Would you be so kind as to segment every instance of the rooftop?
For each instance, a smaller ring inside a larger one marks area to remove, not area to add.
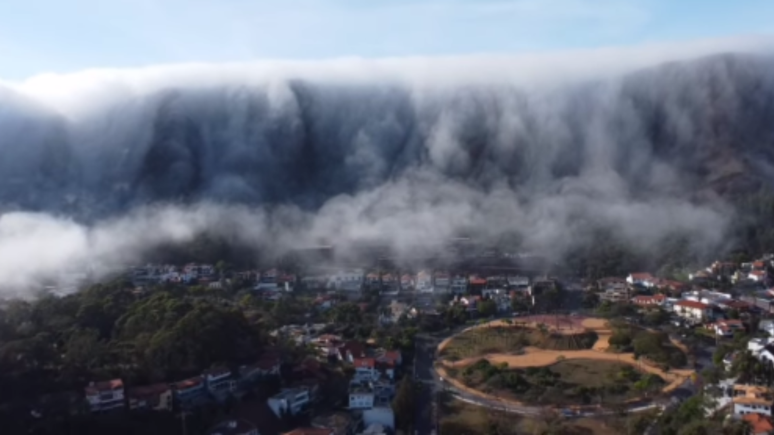
[[[110,391],[119,390],[124,388],[123,382],[120,378],[107,381],[99,382],[93,383],[95,382],[90,383],[85,389],[87,394],[98,394],[101,392],[105,392]]]
[[[256,430],[256,426],[245,420],[240,419],[238,420],[228,420],[220,423],[208,431],[208,435],[242,435],[252,430]]]
[[[127,393],[129,397],[136,398],[145,398],[157,396],[170,391],[169,385],[162,383],[158,384],[151,385],[145,386],[141,386],[130,388]]]
[[[679,306],[687,308],[696,309],[708,309],[709,307],[710,306],[701,302],[688,300],[681,300],[676,303],[675,302],[675,306]]]
[[[757,413],[751,413],[743,416],[742,419],[750,424],[753,434],[768,433],[774,431],[774,426],[770,417]]]
[[[202,384],[203,380],[200,376],[195,377],[191,378],[185,380],[174,383],[173,386],[176,389],[180,390],[195,387]]]
[[[331,435],[334,431],[330,429],[317,428],[311,427],[305,428],[299,428],[292,430],[294,431],[284,433],[283,435]]]

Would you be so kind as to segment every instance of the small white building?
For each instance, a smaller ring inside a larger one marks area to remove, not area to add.
[[[277,417],[281,417],[284,411],[289,411],[293,416],[304,410],[311,400],[309,389],[305,388],[290,388],[288,389],[284,389],[276,395],[268,399],[267,403]]]
[[[467,293],[468,281],[467,277],[463,276],[456,276],[451,279],[450,286],[450,293],[460,295]]]
[[[656,279],[649,273],[632,273],[626,278],[626,282],[631,285],[641,285],[649,288],[654,286]]]
[[[760,358],[762,353],[766,347],[773,343],[774,343],[774,338],[768,337],[770,338],[753,338],[748,341],[747,346],[747,350],[751,352],[754,356]]]
[[[375,399],[375,394],[372,387],[369,383],[363,382],[361,383],[354,383],[350,385],[349,394],[349,409],[368,409],[373,408]]]
[[[680,300],[674,304],[673,309],[677,315],[687,320],[695,323],[700,322],[704,322],[712,319],[712,310],[710,306],[701,302],[690,300]]]
[[[751,270],[748,275],[748,279],[757,282],[761,282],[765,280],[766,276],[766,271],[762,270]]]
[[[432,292],[434,288],[432,275],[427,271],[423,271],[418,272],[416,279],[416,287],[417,291],[422,292]]]
[[[85,389],[85,396],[92,412],[105,411],[125,407],[125,392],[123,383],[121,379],[115,379],[110,381],[100,382],[91,382]]]
[[[344,291],[360,291],[364,282],[364,271],[361,269],[352,269],[354,270],[338,271],[329,277],[328,287]]]

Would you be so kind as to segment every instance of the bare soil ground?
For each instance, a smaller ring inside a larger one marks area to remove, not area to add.
[[[456,361],[443,360],[437,368],[440,374],[457,388],[471,394],[491,400],[501,400],[517,406],[525,404],[520,402],[489,395],[468,387],[456,380],[449,377],[444,367],[460,368],[474,363],[483,358],[494,364],[506,362],[511,368],[520,368],[546,366],[554,364],[561,360],[578,359],[595,359],[629,364],[645,372],[655,374],[663,378],[668,384],[661,390],[666,393],[673,391],[688,379],[696,373],[692,370],[674,370],[665,371],[658,367],[652,366],[637,360],[632,353],[607,353],[611,331],[604,319],[571,317],[567,316],[557,321],[557,316],[533,316],[533,318],[516,318],[520,320],[528,319],[519,326],[545,324],[550,329],[564,325],[564,331],[575,330],[592,330],[600,337],[592,349],[584,350],[564,351],[548,350],[531,347],[524,348],[524,354],[520,355],[498,354],[489,354],[476,356]],[[438,348],[440,352],[448,345],[454,337],[450,337],[443,341]],[[507,322],[499,321],[491,322],[498,326],[509,326]],[[554,327],[543,320],[555,319]],[[467,329],[486,327],[490,324],[475,326]],[[539,317],[537,324],[534,317]]]

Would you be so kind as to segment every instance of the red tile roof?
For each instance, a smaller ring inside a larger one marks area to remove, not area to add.
[[[352,358],[365,357],[365,346],[361,343],[357,341],[348,341],[342,346],[341,351],[342,357],[346,357],[348,353]]]
[[[696,309],[708,309],[709,307],[710,306],[701,302],[689,300],[681,300],[674,304],[677,306]]]
[[[178,390],[191,388],[200,385],[203,381],[202,377],[195,377],[174,383],[173,387]]]
[[[331,429],[317,428],[307,427],[309,428],[297,428],[290,432],[283,433],[282,435],[331,435],[335,432]]]
[[[631,276],[633,280],[638,280],[640,281],[651,280],[655,278],[649,273],[632,273]]]
[[[94,383],[84,388],[87,394],[97,394],[108,391],[119,390],[124,388],[123,381],[120,379],[114,379],[112,380]]]
[[[356,358],[353,362],[354,367],[369,368],[374,368],[376,364],[376,363],[374,358]]]
[[[754,435],[763,434],[767,434],[774,430],[774,425],[770,417],[757,413],[751,413],[743,416],[742,418],[750,424],[751,428],[751,433]]]

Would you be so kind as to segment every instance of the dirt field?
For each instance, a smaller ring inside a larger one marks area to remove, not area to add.
[[[595,331],[600,337],[591,350],[559,351],[549,350],[527,347],[523,355],[488,354],[469,358],[453,362],[447,361],[442,361],[442,366],[459,368],[466,366],[484,358],[495,364],[506,362],[510,367],[519,368],[546,366],[555,364],[558,359],[595,359],[629,364],[645,372],[655,374],[663,378],[667,383],[662,392],[670,392],[677,388],[695,373],[693,370],[671,370],[666,372],[657,367],[643,363],[635,359],[632,353],[615,354],[605,352],[609,346],[608,342],[611,332],[605,319],[566,317],[554,325],[565,325],[567,330],[582,330],[587,329]],[[509,402],[515,405],[524,405],[520,402],[508,400],[492,396],[467,387],[457,380],[450,378],[441,365],[438,369],[440,374],[457,388],[472,394],[491,400],[499,400]],[[531,318],[523,323],[530,324],[544,323],[551,329],[556,326],[540,321],[536,322]],[[450,337],[442,342],[438,348],[440,352],[454,337]],[[508,322],[494,321],[499,326],[507,326]],[[488,325],[478,325],[472,328],[485,327]],[[556,316],[541,316],[552,318]]]

